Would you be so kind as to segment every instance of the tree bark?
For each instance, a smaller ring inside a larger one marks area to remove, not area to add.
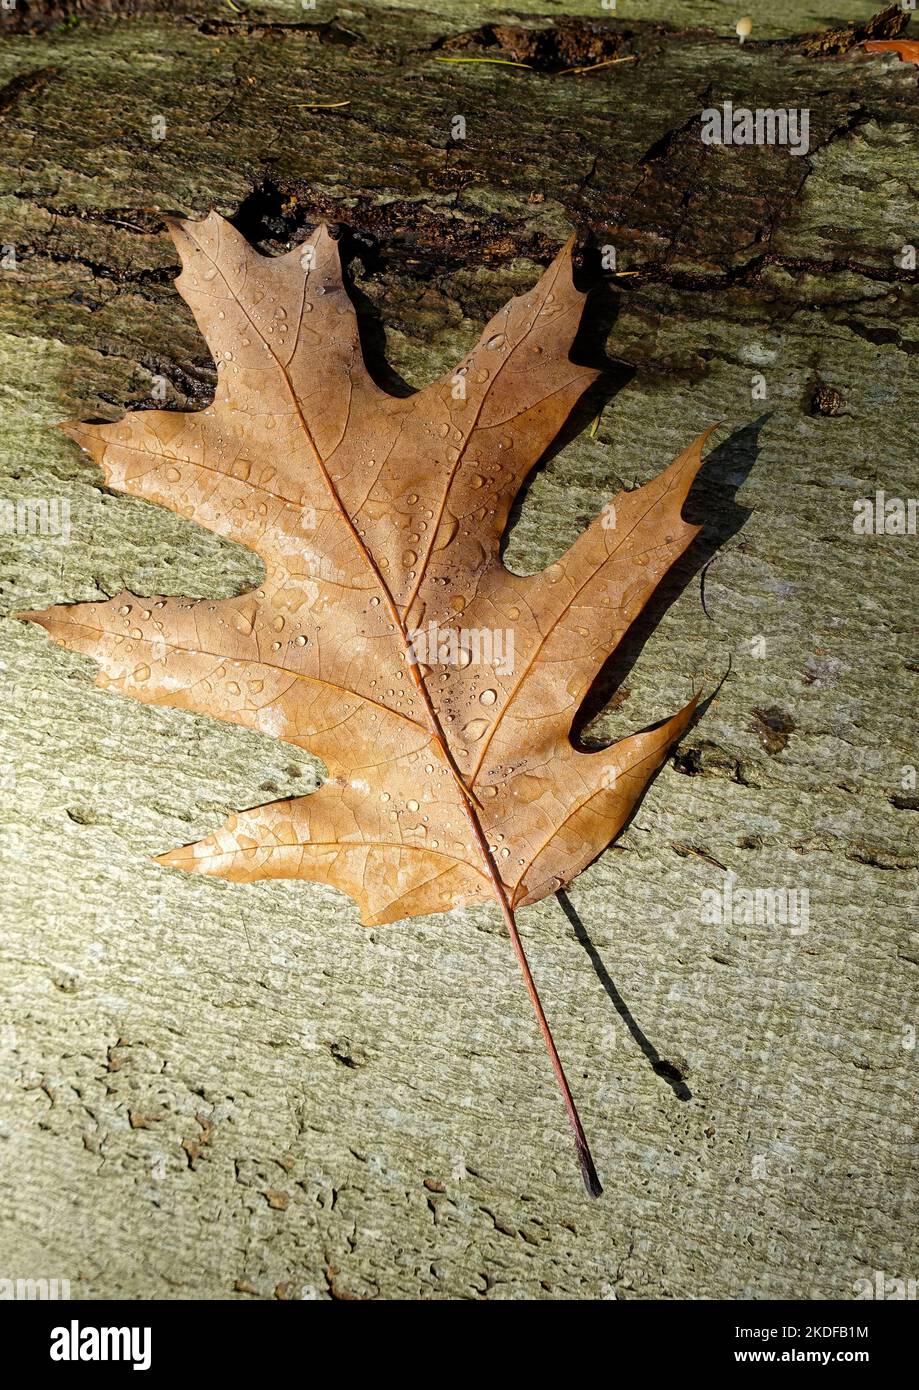
[[[54,422],[161,404],[199,409],[213,390],[213,363],[172,283],[176,268],[161,216],[218,209],[270,254],[301,240],[320,216],[341,227],[371,369],[394,391],[417,387],[457,361],[505,298],[529,285],[573,228],[582,239],[584,283],[597,281],[577,351],[610,366],[603,385],[534,478],[509,532],[507,563],[530,572],[552,562],[617,490],[649,479],[710,422],[725,422],[684,514],[705,529],[613,661],[582,722],[590,745],[648,725],[701,689],[710,700],[618,842],[562,896],[520,913],[520,930],[606,1189],[598,1203],[584,1196],[556,1090],[497,908],[488,907],[366,931],[340,893],[304,883],[233,885],[161,870],[150,856],[208,833],[232,810],[315,787],[323,769],[297,749],[208,719],[136,705],[93,686],[94,666],[13,620],[3,622],[4,868],[0,1252],[4,1275],[69,1278],[74,1297],[189,1298],[851,1298],[861,1277],[917,1275],[913,1110],[919,938],[910,927],[915,890],[915,534],[858,534],[858,500],[915,495],[915,270],[915,65],[863,52],[862,39],[903,30],[897,6],[868,31],[871,4],[836,0],[833,40],[804,37],[826,19],[818,0],[761,4],[742,46],[720,4],[656,0],[608,13],[587,2],[513,24],[492,4],[150,5],[21,4],[0,50],[0,373],[4,613],[131,591],[226,596],[258,581],[255,557],[159,508],[111,494]],[[736,107],[809,110],[809,147],[703,144],[700,114],[729,100]],[[70,542],[8,522],[30,498],[69,504]],[[798,920],[769,921],[767,889],[797,893]]]

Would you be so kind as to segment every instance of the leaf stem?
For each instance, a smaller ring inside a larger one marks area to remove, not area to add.
[[[517,927],[515,916],[477,814],[472,806],[465,802],[467,816],[483,858],[489,870],[495,894],[505,920],[513,949],[559,1086],[574,1135],[580,1169],[585,1188],[591,1197],[599,1197],[603,1190],[569,1084],[551,1032]]]

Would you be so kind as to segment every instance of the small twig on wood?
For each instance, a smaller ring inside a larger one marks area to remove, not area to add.
[[[634,54],[623,57],[605,60],[595,64],[578,67],[573,67],[561,70],[557,75],[559,76],[573,74],[578,74],[591,72],[601,68],[620,63],[637,60],[638,54]]]
[[[481,63],[503,65],[532,70],[532,65],[503,59],[483,57],[451,57],[437,56],[434,61],[449,63]]]

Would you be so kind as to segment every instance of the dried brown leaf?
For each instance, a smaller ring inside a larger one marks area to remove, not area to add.
[[[618,497],[549,570],[523,578],[508,571],[499,555],[502,533],[521,485],[597,373],[568,358],[585,297],[573,286],[570,241],[534,288],[501,308],[459,367],[406,399],[378,388],[363,364],[355,314],[343,282],[337,245],[323,225],[305,246],[273,259],[260,255],[223,219],[169,225],[184,266],[177,282],[219,366],[215,402],[202,412],[138,411],[110,424],[70,424],[65,430],[101,465],[108,486],[163,505],[259,553],[267,570],[261,588],[223,601],[122,593],[107,602],[60,605],[24,616],[101,665],[98,683],[146,702],[211,714],[293,743],[324,760],[330,775],[318,792],[241,812],[205,840],[161,856],[166,866],[233,879],[302,878],[331,883],[354,897],[367,926],[498,897],[518,949],[512,913],[569,882],[615,838],[654,772],[691,719],[695,701],[659,725],[592,754],[572,746],[571,723],[598,671],[698,528],[681,520],[681,507],[702,459],[703,434],[651,483]]]

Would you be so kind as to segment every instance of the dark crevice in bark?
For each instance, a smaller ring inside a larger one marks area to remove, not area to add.
[[[22,99],[33,95],[42,89],[57,73],[57,68],[49,66],[22,73],[0,87],[0,119]]]

